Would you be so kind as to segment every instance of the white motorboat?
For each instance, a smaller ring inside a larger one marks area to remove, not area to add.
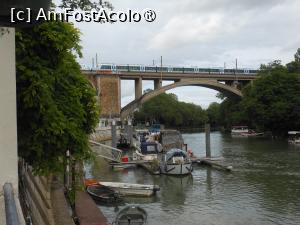
[[[161,173],[171,175],[184,175],[191,174],[192,170],[193,170],[192,166],[192,162],[186,152],[180,149],[172,149],[169,151],[164,155],[163,155],[162,159],[160,163],[160,169]]]
[[[264,133],[263,132],[259,133],[258,133],[255,131],[251,129],[250,129],[246,126],[233,126],[231,131],[231,135],[234,137],[259,137],[264,135]]]
[[[155,194],[156,192],[160,190],[160,187],[157,185],[136,184],[127,183],[113,182],[112,182],[99,182],[99,184],[109,187],[118,192],[122,195],[127,196],[151,196]]]
[[[299,145],[300,145],[300,131],[289,131],[288,133],[289,137],[288,142],[292,144]]]
[[[231,135],[234,136],[242,136],[240,137],[246,136],[242,134],[248,134],[249,132],[249,130],[247,126],[233,126],[231,130]]]

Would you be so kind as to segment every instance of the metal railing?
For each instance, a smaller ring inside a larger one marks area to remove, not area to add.
[[[110,146],[106,145],[90,140],[89,142],[92,146],[94,151],[96,154],[96,156],[100,157],[116,162],[121,162],[122,152],[122,151],[116,148],[114,148]]]
[[[5,204],[6,222],[7,225],[20,225],[19,216],[18,218],[18,213],[14,196],[13,188],[12,184],[8,183],[5,183],[3,187]]]

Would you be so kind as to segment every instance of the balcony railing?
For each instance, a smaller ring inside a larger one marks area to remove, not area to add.
[[[20,225],[19,216],[18,218],[18,213],[15,200],[14,195],[12,184],[8,183],[7,183],[3,185],[4,198],[5,204],[6,222],[7,225]]]

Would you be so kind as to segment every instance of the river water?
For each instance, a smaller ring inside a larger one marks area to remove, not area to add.
[[[141,168],[118,171],[112,170],[104,160],[98,159],[89,169],[88,174],[101,181],[116,181],[159,185],[161,189],[156,196],[149,198],[125,198],[125,204],[136,204],[141,206],[148,212],[148,225],[171,225],[175,224],[190,225],[258,225],[278,224],[283,225],[300,225],[300,147],[291,146],[285,141],[277,141],[261,138],[236,138],[217,132],[212,132],[211,139],[212,156],[222,156],[226,162],[235,168],[231,173],[204,167],[195,166],[192,176],[181,178],[176,177],[151,175]],[[191,134],[183,134],[184,140],[197,156],[205,156],[205,133],[193,133]],[[123,205],[116,207],[99,206],[105,215],[112,222],[118,210],[125,206]]]

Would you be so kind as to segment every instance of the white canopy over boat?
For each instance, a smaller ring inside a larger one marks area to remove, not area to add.
[[[166,161],[170,160],[172,157],[182,157],[186,158],[187,157],[187,153],[184,151],[180,149],[172,149],[166,153]]]
[[[289,135],[293,135],[300,134],[300,131],[289,131],[288,133]]]

